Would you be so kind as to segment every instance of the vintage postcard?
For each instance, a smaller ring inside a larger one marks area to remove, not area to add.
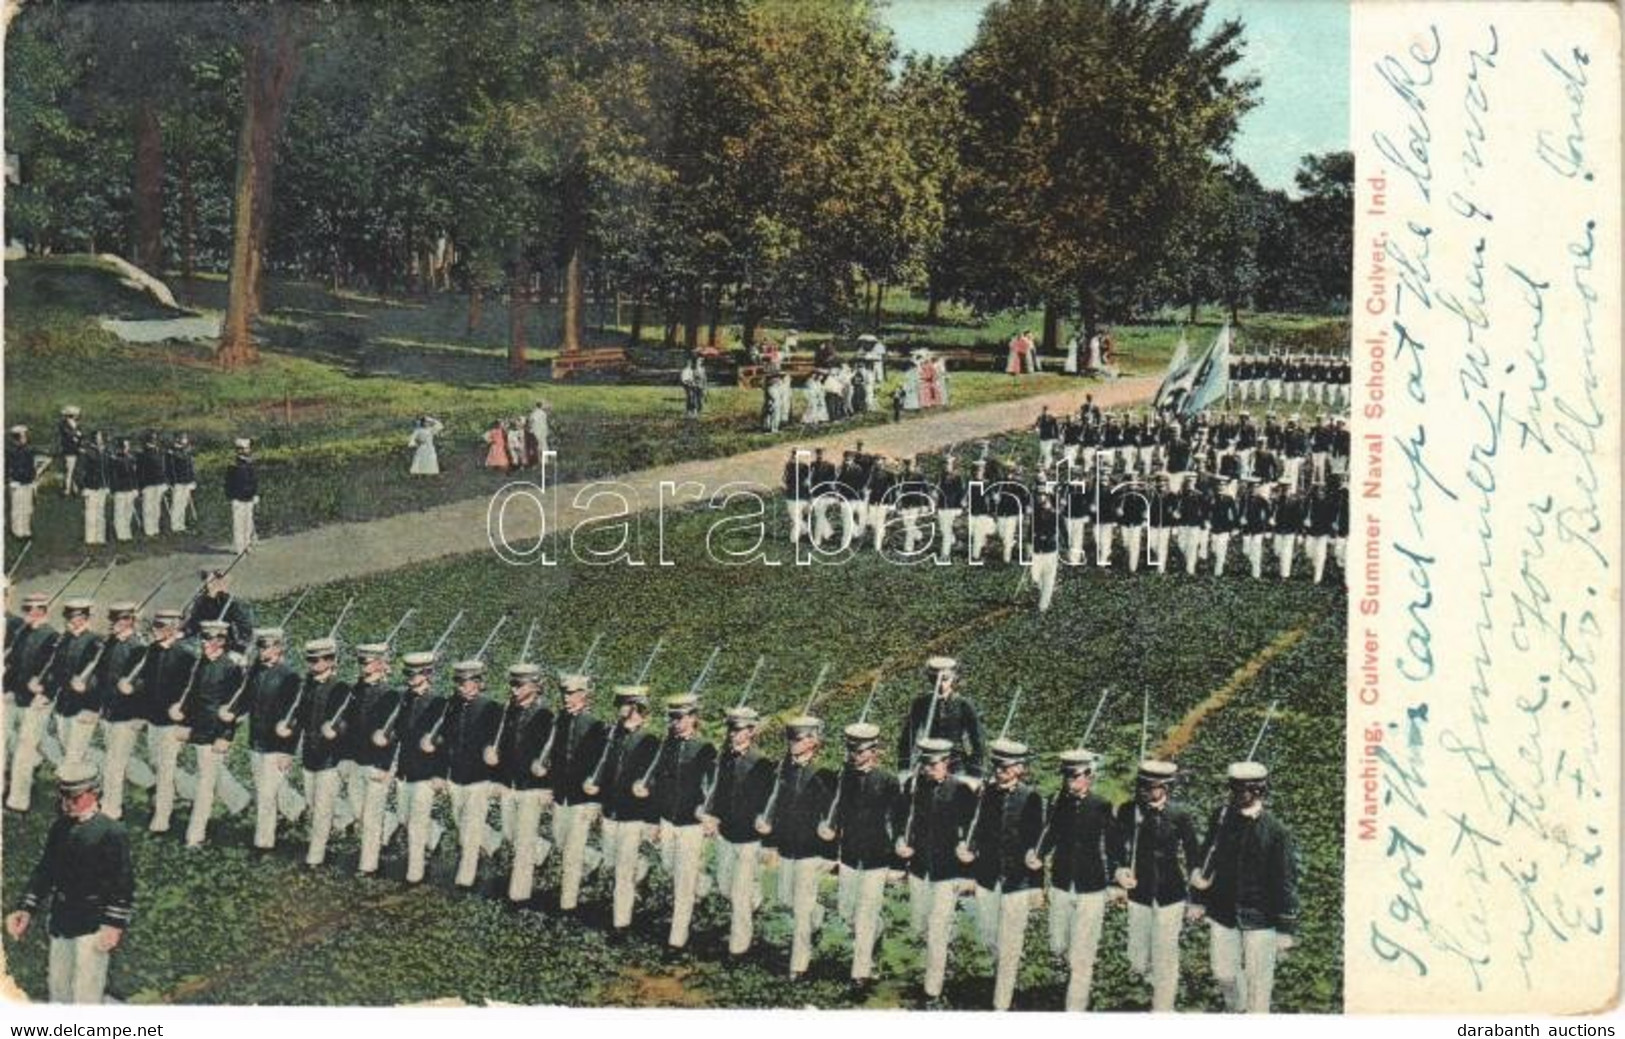
[[[1610,4],[1227,0],[558,0],[333,4],[202,2],[10,4],[5,39],[4,333],[5,527],[3,989],[10,1004],[112,1004],[134,1024],[187,1007],[507,1007],[1585,1015],[1610,1009],[1619,985],[1620,24]]]

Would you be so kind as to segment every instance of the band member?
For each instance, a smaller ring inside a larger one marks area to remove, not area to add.
[[[356,646],[362,669],[354,691],[357,699],[356,724],[347,735],[346,743],[361,777],[363,792],[359,807],[361,826],[358,872],[365,877],[377,874],[383,841],[387,803],[395,778],[395,746],[387,741],[381,746],[370,737],[382,729],[399,708],[401,693],[389,681],[392,669],[389,645],[382,643],[371,643]]]
[[[91,679],[91,697],[100,707],[104,727],[105,761],[105,799],[102,810],[109,818],[118,819],[122,813],[123,788],[130,760],[145,721],[145,706],[136,698],[121,691],[124,677],[137,667],[145,647],[136,634],[136,603],[120,602],[109,606],[110,635],[103,646]]]
[[[874,949],[880,930],[886,878],[892,865],[895,841],[891,826],[893,811],[901,791],[896,776],[878,767],[881,753],[879,726],[868,723],[856,723],[845,727],[846,765],[841,775],[830,811],[821,825],[821,836],[836,842],[838,867],[838,907],[841,917],[851,926],[853,935],[852,980],[862,985],[873,981]]]
[[[9,509],[11,533],[16,538],[27,539],[32,537],[31,525],[36,481],[38,472],[35,453],[29,442],[28,426],[19,424],[11,427],[6,452],[6,478],[10,493]]]
[[[728,950],[733,956],[746,954],[752,942],[753,915],[762,900],[758,875],[761,841],[754,824],[765,805],[775,770],[753,746],[760,724],[759,714],[750,707],[735,707],[726,713],[726,744],[718,760],[708,799],[697,814],[706,833],[718,835],[716,867],[718,887],[730,903],[731,914]]]
[[[164,833],[169,831],[176,793],[180,754],[185,742],[179,724],[170,714],[170,707],[183,697],[199,660],[182,641],[181,610],[161,609],[154,614],[153,641],[145,652],[141,671],[130,684],[130,693],[146,711],[148,750],[155,774],[153,809],[149,825],[149,832]]]
[[[437,792],[445,786],[444,758],[431,735],[447,707],[445,699],[433,693],[436,657],[431,651],[405,653],[402,660],[406,683],[397,714],[368,736],[375,745],[395,745],[394,760],[401,780],[401,803],[406,822],[408,858],[405,879],[410,884],[421,883],[425,876],[427,852],[434,828],[432,813]]]
[[[231,503],[234,553],[241,553],[248,549],[257,538],[254,515],[259,499],[257,477],[251,452],[251,441],[245,437],[234,440],[236,456],[227,471],[225,479],[225,493]]]
[[[285,789],[300,737],[297,715],[291,712],[300,687],[300,677],[285,661],[285,635],[281,628],[266,628],[255,631],[255,661],[237,706],[225,713],[249,715],[250,762],[256,797],[256,819],[253,847],[267,851],[275,846],[277,816],[280,808],[295,795]],[[290,719],[286,736],[278,730],[283,718]],[[298,814],[290,811],[289,818],[296,818]]]
[[[486,665],[481,660],[466,660],[453,664],[453,679],[456,696],[449,701],[441,730],[447,769],[447,788],[458,836],[459,862],[454,882],[460,888],[472,887],[476,880],[480,854],[486,842],[492,771],[485,758],[485,751],[495,740],[500,711],[496,704],[484,696]]]
[[[140,489],[142,527],[145,537],[158,537],[162,532],[162,506],[168,487],[164,455],[156,431],[149,431],[145,436],[142,448],[137,457],[138,484]]]
[[[1349,495],[1342,476],[1334,474],[1331,479],[1331,490],[1328,495],[1335,499],[1336,505],[1331,537],[1331,544],[1333,556],[1346,588],[1349,581],[1347,565],[1347,540],[1350,524],[1350,508]]]
[[[194,450],[188,435],[182,432],[166,450],[165,460],[170,488],[169,518],[172,532],[183,532],[187,530],[188,514],[196,487],[196,475]]]
[[[935,513],[938,532],[938,562],[946,564],[951,560],[955,541],[955,527],[964,508],[967,495],[965,480],[958,470],[957,458],[951,454],[946,457],[945,471],[940,483],[935,490]]]
[[[1127,846],[1127,862],[1114,872],[1116,886],[1126,892],[1128,904],[1128,957],[1130,968],[1142,977],[1149,976],[1153,989],[1152,1011],[1173,1011],[1178,988],[1179,937],[1186,906],[1186,876],[1198,861],[1198,845],[1192,813],[1171,801],[1171,789],[1178,767],[1167,761],[1148,760],[1140,762],[1134,798],[1117,808],[1117,828]]]
[[[1291,834],[1265,806],[1269,773],[1264,765],[1248,761],[1229,765],[1230,803],[1214,812],[1203,854],[1203,865],[1191,873],[1191,886],[1196,889],[1194,915],[1206,914],[1211,930],[1211,966],[1228,1010],[1269,1014],[1277,956],[1292,947],[1298,913],[1297,891],[1298,859]]]
[[[927,998],[939,998],[944,984],[958,895],[966,883],[966,870],[956,854],[960,835],[972,815],[975,797],[970,786],[950,773],[949,764],[953,748],[947,740],[927,737],[918,741],[916,767],[894,812],[893,830],[897,835],[894,853],[905,863],[909,878],[911,928],[917,935],[923,932],[926,944],[926,963],[923,987]]]
[[[81,454],[74,457],[81,463],[74,480],[83,497],[84,541],[87,546],[104,546],[107,539],[107,510],[109,490],[109,474],[102,434],[98,431],[84,443]]]
[[[648,771],[659,748],[659,739],[647,731],[649,687],[641,685],[622,685],[614,688],[617,723],[603,745],[597,763],[581,787],[586,794],[600,799],[602,815],[602,843],[605,856],[614,862],[612,921],[617,930],[630,927],[637,889],[649,867],[642,857],[643,846],[658,831],[658,810],[644,797],[636,797],[633,788]]]
[[[705,783],[715,770],[716,752],[712,746],[698,739],[699,707],[698,697],[687,694],[666,699],[668,730],[656,756],[651,783],[641,787],[657,810],[662,861],[673,882],[673,915],[667,944],[679,949],[687,944],[693,910],[701,881],[704,832],[697,814],[705,799]],[[640,788],[634,784],[634,796]]]
[[[551,849],[540,834],[542,812],[552,800],[552,792],[532,769],[553,730],[554,718],[541,693],[542,672],[539,664],[515,662],[508,669],[510,698],[499,726],[501,737],[497,745],[497,761],[491,763],[505,779],[507,788],[502,805],[503,825],[514,852],[507,899],[514,904],[528,903],[533,896],[535,873]]]
[[[337,642],[330,637],[307,641],[304,647],[306,673],[294,707],[300,712],[300,727],[304,735],[301,746],[301,762],[305,774],[306,796],[310,811],[310,831],[306,863],[314,867],[324,862],[327,843],[332,830],[342,779],[340,767],[344,745],[342,740],[355,720],[351,690],[337,675]]]
[[[40,747],[51,712],[51,703],[46,695],[43,678],[60,635],[48,621],[48,595],[34,592],[23,599],[23,622],[15,641],[7,647],[8,663],[4,676],[5,686],[12,699],[11,708],[20,715],[15,746],[11,751],[10,771],[6,807],[16,812],[27,812],[30,807],[34,772],[41,758]]]
[[[229,625],[228,648],[235,653],[245,652],[250,644],[253,632],[253,618],[249,607],[230,593],[230,575],[221,569],[206,569],[198,572],[204,587],[188,607],[185,634],[190,637],[200,635],[202,622],[220,620]]]
[[[576,909],[585,863],[587,841],[600,810],[597,799],[583,791],[582,786],[599,757],[608,734],[605,725],[587,713],[593,683],[588,675],[565,674],[560,677],[563,700],[563,709],[543,767],[543,775],[552,785],[555,800],[554,821],[554,842],[562,849],[560,907],[567,911]]]
[[[1049,904],[1050,948],[1068,965],[1069,977],[1065,1006],[1068,1011],[1088,1010],[1109,882],[1122,862],[1121,836],[1113,824],[1111,804],[1091,790],[1099,758],[1085,749],[1062,751],[1060,767],[1064,789],[1055,797],[1041,842],[1028,859],[1029,868],[1040,869],[1045,859],[1050,859]]]
[[[240,687],[244,677],[241,668],[227,655],[228,625],[222,621],[208,621],[203,624],[198,665],[190,681],[189,694],[183,697],[182,731],[175,734],[195,748],[197,773],[195,794],[186,836],[187,847],[198,847],[204,845],[220,773],[226,766],[226,758],[236,734],[236,721],[222,721],[221,711]]]
[[[1044,811],[1041,797],[1023,781],[1030,753],[1026,744],[1002,738],[989,745],[995,776],[980,788],[971,828],[955,854],[970,868],[976,882],[976,915],[981,939],[995,962],[994,1010],[1008,1010],[1012,1002],[1029,914],[1042,893],[1043,873],[1029,864],[1028,856],[1042,838]]]
[[[984,752],[984,737],[978,709],[974,703],[957,694],[958,661],[950,657],[938,656],[926,660],[926,676],[931,684],[931,690],[914,698],[900,736],[898,753],[900,761],[912,761],[917,740],[928,737],[946,739],[952,748],[950,770],[974,777],[982,776]],[[937,701],[934,713],[932,709],[933,695]],[[925,726],[929,715],[930,722],[929,732]]]
[[[64,463],[63,497],[70,497],[82,487],[77,480],[79,457],[85,437],[79,426],[80,408],[73,405],[61,407],[58,425],[59,451]]]
[[[66,599],[63,606],[64,633],[51,652],[49,667],[41,679],[41,691],[49,698],[54,708],[57,737],[61,744],[64,764],[87,759],[100,711],[100,701],[96,698],[87,669],[94,663],[102,641],[91,629],[92,602],[87,598]]]
[[[135,881],[129,841],[123,826],[100,813],[98,783],[94,767],[83,762],[64,766],[57,780],[61,815],[51,826],[42,856],[31,875],[19,908],[6,917],[6,930],[13,940],[24,939],[37,913],[47,912],[50,941],[48,996],[52,1003],[102,1004],[111,952],[117,948],[132,919]]]
[[[835,848],[818,834],[818,825],[826,813],[835,787],[833,774],[816,766],[817,753],[822,744],[823,721],[809,714],[791,718],[786,724],[787,754],[778,766],[766,805],[755,827],[780,859],[778,895],[792,910],[793,927],[789,974],[792,979],[804,974],[810,965],[813,935],[821,923],[822,910],[818,903],[819,881],[829,870]]]

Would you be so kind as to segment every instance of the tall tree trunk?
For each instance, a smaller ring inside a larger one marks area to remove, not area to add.
[[[271,176],[276,138],[288,96],[299,67],[299,23],[306,15],[291,4],[262,9],[262,22],[251,29],[244,46],[243,114],[240,127],[233,199],[233,240],[226,312],[216,359],[221,368],[233,369],[257,362],[260,355],[252,334],[252,321],[259,307],[260,254],[268,231]]]
[[[690,289],[686,304],[684,339],[684,349],[691,354],[698,349],[700,328],[703,318],[703,301],[699,286],[695,285]]]
[[[874,309],[873,322],[875,332],[879,334],[882,324],[883,307],[886,291],[886,283],[882,281],[877,283]]]
[[[940,319],[940,299],[936,292],[934,285],[928,287],[928,296],[926,318],[927,324],[937,324]]]
[[[144,99],[137,107],[135,119],[135,181],[132,203],[134,210],[136,237],[135,264],[155,276],[162,277],[163,253],[162,242],[164,166],[162,132],[157,106],[149,99]]]
[[[1046,303],[1044,308],[1041,347],[1041,353],[1054,354],[1058,348],[1060,316],[1058,308],[1052,303]]]
[[[467,335],[472,336],[478,332],[483,318],[483,288],[478,282],[471,284],[469,292],[469,304],[467,320]]]
[[[582,249],[579,241],[569,242],[564,273],[565,279],[563,307],[561,351],[565,353],[573,353],[581,350],[581,331],[584,291],[582,264]]]
[[[1197,322],[1199,305],[1196,295],[1192,293],[1188,306],[1188,321],[1187,323],[1194,326]]]
[[[719,284],[711,298],[708,318],[707,347],[711,349],[719,349],[719,329],[721,314],[721,287]]]
[[[516,379],[525,377],[527,365],[527,348],[524,331],[525,309],[530,296],[530,269],[527,261],[521,259],[516,263],[510,289],[509,314],[509,374]]]
[[[745,302],[742,317],[742,330],[743,344],[748,356],[756,341],[762,317],[753,299]]]
[[[195,295],[195,235],[197,206],[191,171],[191,154],[189,145],[182,152],[179,165],[179,180],[182,216],[182,290],[185,299],[190,303]]]
[[[639,346],[642,335],[644,320],[645,296],[644,287],[640,279],[634,286],[628,343],[632,347]]]

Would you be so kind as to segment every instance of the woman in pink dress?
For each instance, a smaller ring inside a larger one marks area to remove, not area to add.
[[[938,369],[933,359],[927,357],[920,360],[920,406],[925,409],[942,405],[942,392]]]
[[[506,471],[509,467],[509,457],[507,449],[507,433],[501,420],[496,420],[482,438],[488,446],[484,463],[486,467]]]

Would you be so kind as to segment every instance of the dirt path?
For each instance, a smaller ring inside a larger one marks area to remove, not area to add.
[[[491,500],[483,497],[363,522],[339,523],[261,541],[233,573],[233,594],[252,600],[272,598],[306,586],[359,578],[446,557],[492,550],[486,529]],[[1147,400],[1157,388],[1156,376],[1101,384],[954,411],[897,424],[810,435],[803,446],[821,446],[838,458],[840,452],[862,440],[866,450],[904,457],[1032,426],[1043,405],[1058,413],[1076,410],[1087,393],[1103,408],[1130,406]],[[688,462],[613,477],[634,512],[659,509],[662,484],[697,484],[711,491],[730,483],[758,484],[776,493],[788,449],[776,447],[716,459]],[[167,571],[177,576],[158,598],[161,605],[182,602],[196,586],[196,570],[228,561],[232,554],[227,548],[215,553],[184,553],[139,559],[117,569],[97,597],[102,603],[143,597]],[[619,496],[584,494],[594,484],[586,482],[549,488],[542,500],[549,512],[548,533],[567,532],[585,521],[621,513]],[[516,500],[503,516],[504,532],[512,545],[532,545],[544,531],[535,505]],[[34,591],[55,591],[67,577],[66,570],[19,580],[19,595]],[[682,507],[694,499],[689,495],[667,498],[668,507]],[[95,567],[81,581],[94,582]],[[262,492],[274,496],[275,486]]]

